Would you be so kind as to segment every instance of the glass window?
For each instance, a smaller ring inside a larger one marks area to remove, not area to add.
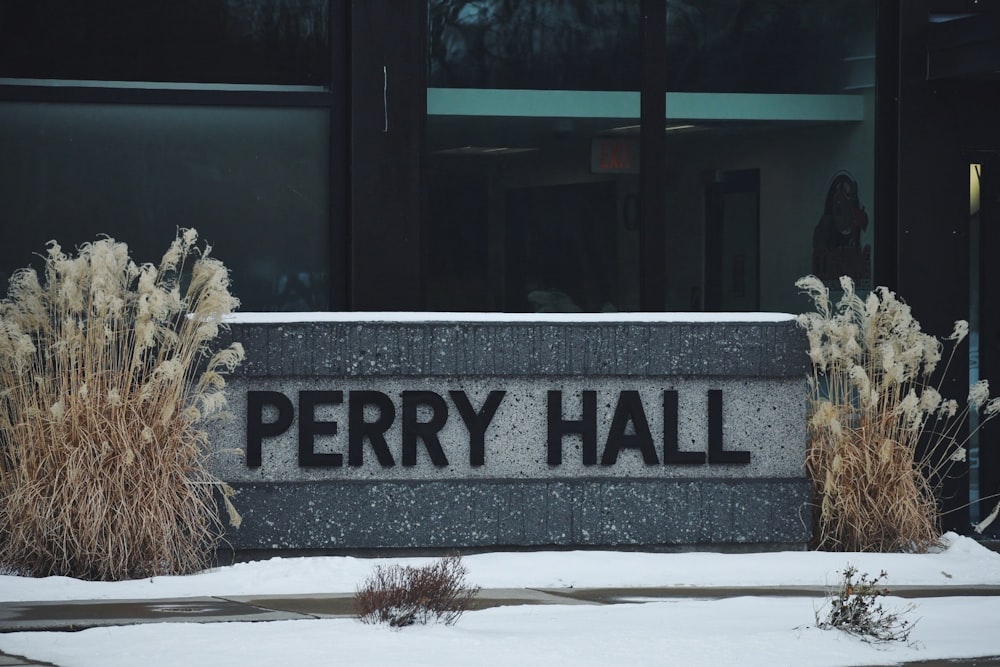
[[[430,79],[427,133],[429,161],[426,260],[427,306],[432,310],[495,310],[511,312],[586,312],[636,309],[638,297],[638,219],[640,35],[640,0],[571,0],[491,1],[429,0]]]
[[[330,82],[329,0],[104,0],[100,2],[67,2],[60,0],[5,0],[0,3],[0,78],[25,78],[301,85],[328,86]]]
[[[137,261],[157,261],[179,227],[194,227],[232,271],[234,293],[242,300],[242,310],[328,310],[330,295],[330,111],[323,109],[274,109],[125,105],[0,103],[0,201],[4,202],[4,244],[0,245],[0,285],[10,272],[27,264],[52,238],[68,249],[104,233],[128,244]]]
[[[874,50],[874,0],[717,0],[698,2],[691,0],[668,0],[666,32],[668,89],[672,91],[697,92],[814,93],[839,93],[870,78]]]
[[[711,3],[669,2],[667,15],[668,89],[666,97],[668,173],[663,195],[667,200],[665,264],[667,271],[665,310],[719,310],[799,312],[803,304],[793,284],[797,278],[813,272],[837,289],[839,275],[852,275],[861,290],[872,286],[874,184],[874,66],[875,2],[871,0],[802,0],[763,3],[746,0],[717,0]]]
[[[442,87],[592,90],[638,90],[642,78],[638,64],[641,51],[640,27],[640,2],[633,0],[428,0],[429,87]]]
[[[864,290],[872,277],[874,169],[874,0],[724,0],[666,3],[665,58],[659,63],[642,55],[641,2],[550,0],[430,0],[428,120],[429,177],[428,254],[428,304],[432,309],[543,310],[638,310],[638,228],[666,241],[662,253],[665,285],[643,285],[646,294],[663,294],[662,310],[797,311],[801,306],[793,281],[811,272],[837,286],[839,275],[850,274]],[[668,166],[642,197],[665,197],[663,220],[638,220],[639,204],[638,147],[663,132]],[[641,89],[643,81],[666,80],[666,113],[661,126],[639,128],[640,96],[660,93]]]
[[[665,259],[667,270],[666,310],[758,310],[796,312],[801,307],[793,281],[812,272],[837,289],[839,275],[851,275],[862,290],[872,286],[873,194],[874,89],[865,93],[804,99],[797,96],[768,95],[768,101],[792,117],[761,120],[751,109],[760,99],[716,93],[711,108],[722,109],[731,117],[721,121],[713,111],[683,111],[684,95],[667,93],[667,109],[684,117],[667,121],[688,126],[668,135],[667,236]]]

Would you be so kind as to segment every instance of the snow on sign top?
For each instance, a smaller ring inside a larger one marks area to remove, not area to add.
[[[611,323],[715,323],[721,322],[768,323],[794,321],[795,315],[783,313],[755,312],[627,312],[605,313],[503,313],[481,312],[237,312],[225,317],[224,322],[242,324],[333,322],[349,323],[366,322],[445,323],[454,322],[495,322],[557,324],[580,323],[584,324]]]

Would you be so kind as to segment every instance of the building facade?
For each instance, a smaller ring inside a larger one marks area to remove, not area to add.
[[[796,313],[808,306],[792,283],[810,272],[832,283],[848,274],[864,289],[883,284],[900,292],[929,333],[948,333],[955,318],[969,318],[975,335],[946,382],[957,397],[972,376],[1000,378],[1000,309],[996,309],[1000,130],[992,117],[1000,102],[1000,14],[976,0],[412,0],[229,0],[135,3],[123,1],[0,0],[0,283],[55,239],[68,248],[105,233],[128,243],[139,261],[155,260],[179,227],[195,227],[233,271],[234,290],[247,311],[456,311],[501,312],[768,311]],[[997,434],[983,431],[967,470],[947,491],[954,508],[1000,491]],[[952,513],[953,528],[968,527],[967,509]]]

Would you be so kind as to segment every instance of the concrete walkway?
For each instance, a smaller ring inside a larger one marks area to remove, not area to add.
[[[261,596],[226,596],[141,600],[83,600],[52,602],[0,602],[0,632],[43,631],[76,631],[94,627],[146,623],[264,621],[352,617],[353,613],[353,593]],[[472,608],[477,609],[499,606],[552,604],[593,605],[639,603],[651,600],[673,598],[717,599],[738,596],[824,597],[828,591],[818,587],[720,588],[685,587],[681,588],[547,589],[487,589],[480,591]],[[943,588],[903,586],[892,588],[893,596],[916,598],[954,596],[1000,596],[1000,586],[952,587]],[[961,665],[967,667],[1000,667],[1000,655],[975,659],[906,663],[915,666]],[[19,656],[0,653],[0,667],[21,666],[59,667]]]

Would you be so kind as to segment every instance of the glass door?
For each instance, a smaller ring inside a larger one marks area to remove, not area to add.
[[[706,175],[705,194],[705,284],[704,307],[705,311],[759,311],[759,169],[723,172],[711,171]]]
[[[638,306],[638,220],[641,58],[641,0],[598,0],[582,3],[553,0],[468,2],[461,0],[428,0],[429,84],[427,95],[427,217],[424,246],[427,308],[438,311],[583,312],[636,310]]]

